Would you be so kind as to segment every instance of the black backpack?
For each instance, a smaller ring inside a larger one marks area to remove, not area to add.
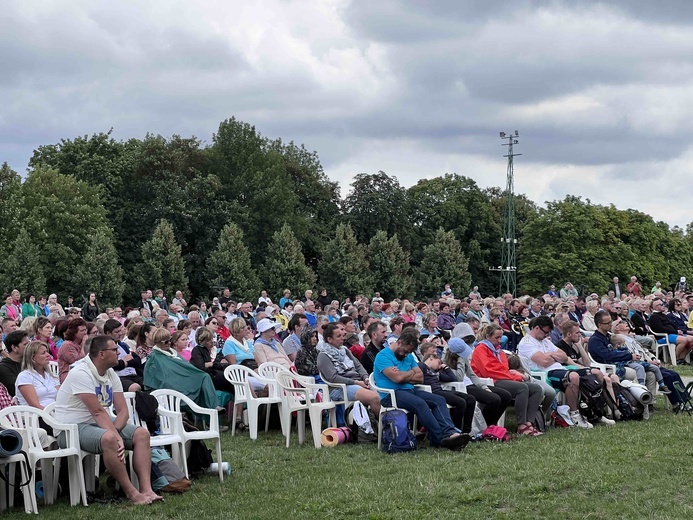
[[[614,393],[616,400],[612,408],[619,411],[622,416],[622,420],[643,420],[644,408],[626,388],[617,383],[612,383]]]
[[[588,371],[580,375],[579,390],[580,394],[579,411],[586,421],[593,422],[598,420],[603,417],[607,406],[606,391],[602,382],[600,382],[597,376]]]

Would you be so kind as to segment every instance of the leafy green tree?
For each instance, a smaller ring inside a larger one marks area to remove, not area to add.
[[[295,294],[299,294],[307,289],[315,287],[316,276],[312,269],[307,265],[299,242],[288,224],[284,224],[280,230],[274,233],[264,265],[260,273],[266,290],[273,295],[280,295],[283,290],[287,288]]]
[[[7,223],[15,222],[19,222],[22,212],[23,203],[21,189],[21,177],[4,162],[0,168],[0,222],[5,223],[5,225],[0,226],[0,252],[7,251],[16,236],[16,226],[7,225]],[[7,255],[3,253],[3,258]]]
[[[389,238],[384,230],[379,230],[371,239],[368,246],[368,256],[374,289],[380,292],[387,299],[406,297],[410,297],[414,285],[413,280],[409,273],[410,269],[409,254],[404,251],[400,245],[396,234]]]
[[[358,242],[350,225],[346,224],[339,224],[335,231],[335,237],[325,244],[322,259],[319,265],[319,283],[328,289],[328,293],[340,299],[360,293],[370,293],[372,289],[372,280],[369,270],[366,247]]]
[[[423,250],[439,228],[453,232],[469,261],[469,269],[474,285],[478,285],[484,294],[498,291],[498,281],[497,274],[489,272],[489,265],[496,265],[500,260],[500,239],[502,235],[502,213],[491,203],[490,194],[481,191],[474,180],[457,174],[447,174],[441,177],[421,180],[408,190],[409,206],[411,210],[410,222],[415,233],[412,249],[412,264],[417,265],[422,260]]]
[[[187,292],[188,279],[185,275],[184,261],[181,255],[181,247],[177,242],[172,225],[163,218],[157,226],[150,240],[142,246],[142,262],[138,269],[140,289],[162,289],[165,295],[170,296],[179,290]]]
[[[91,237],[86,251],[74,272],[73,281],[74,294],[84,295],[85,299],[89,292],[94,292],[100,304],[104,306],[114,306],[121,305],[124,289],[125,291],[124,272],[118,262],[118,256],[113,241],[112,235],[105,230],[100,229]]]
[[[351,225],[358,241],[366,243],[380,230],[385,231],[388,236],[398,233],[405,243],[409,246],[409,211],[406,191],[399,183],[396,177],[388,175],[380,170],[377,174],[360,174],[356,175],[351,185],[351,189],[343,204],[344,211],[347,222]]]
[[[100,189],[85,182],[78,181],[70,175],[63,175],[54,170],[38,168],[30,172],[22,187],[23,206],[21,210],[20,221],[35,244],[39,244],[41,250],[36,259],[41,265],[46,276],[47,291],[65,295],[72,291],[70,274],[76,268],[85,252],[92,236],[100,230],[108,230],[108,224],[105,210],[101,203],[101,193]]]
[[[219,238],[217,247],[208,258],[206,269],[208,284],[211,289],[217,289],[228,286],[232,295],[239,299],[254,301],[261,289],[259,278],[252,265],[250,252],[244,242],[244,234],[236,224],[232,223],[226,225],[222,230]]]
[[[10,254],[6,255],[0,267],[0,287],[7,292],[16,288],[23,294],[46,295],[46,279],[43,266],[39,260],[41,253],[40,248],[33,241],[31,237],[24,227],[20,227],[16,238],[9,247]]]
[[[538,292],[545,291],[548,284],[554,283],[559,286],[570,280],[576,287],[584,286],[585,290],[605,293],[614,275],[626,281],[633,273],[647,283],[654,278],[665,283],[672,278],[669,268],[669,261],[663,262],[664,254],[671,256],[672,261],[681,260],[677,268],[685,270],[690,261],[677,253],[678,249],[667,226],[655,224],[651,218],[637,212],[617,210],[613,205],[608,207],[595,205],[578,197],[568,196],[564,200],[549,202],[525,227],[518,253],[518,280],[524,291]]]
[[[293,184],[293,190],[298,200],[296,215],[288,221],[294,233],[303,246],[303,251],[308,263],[313,269],[317,268],[320,251],[324,242],[333,236],[336,225],[341,218],[339,207],[340,199],[340,192],[338,183],[329,180],[320,163],[317,153],[308,151],[304,146],[297,146],[292,142],[286,145],[277,140],[272,145],[281,153],[284,166]]]
[[[218,216],[235,213],[219,194],[222,186],[217,177],[208,172],[208,156],[199,139],[174,136],[168,139],[161,136],[148,135],[142,140],[115,141],[108,132],[62,141],[58,144],[39,147],[30,161],[31,168],[47,166],[100,188],[103,193],[103,200],[115,237],[116,246],[121,264],[126,272],[133,272],[141,260],[139,254],[140,248],[153,229],[153,223],[162,218],[171,223],[181,247],[191,285],[196,292],[207,290],[202,270],[194,268],[202,263],[215,246],[215,239],[227,218]],[[139,295],[138,288],[133,285],[129,284],[127,297],[135,299]]]
[[[415,274],[419,297],[428,298],[439,295],[445,284],[450,284],[454,291],[460,294],[465,294],[470,290],[471,276],[468,271],[468,260],[453,232],[439,228],[435,234],[433,242],[423,248],[423,259]]]
[[[250,250],[253,261],[258,262],[266,255],[268,244],[266,238],[280,229],[284,222],[290,222],[302,214],[294,188],[294,184],[285,167],[281,149],[256,131],[254,127],[233,118],[222,122],[213,138],[213,144],[208,151],[212,171],[221,180],[221,195],[234,206],[234,221],[244,233],[246,245]]]

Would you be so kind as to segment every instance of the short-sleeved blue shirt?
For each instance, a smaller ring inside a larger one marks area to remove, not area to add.
[[[399,390],[413,390],[414,386],[410,383],[395,383],[382,373],[384,370],[390,367],[395,367],[400,371],[405,372],[417,367],[417,362],[413,355],[409,354],[404,360],[398,360],[391,348],[385,347],[377,354],[374,363],[374,368],[373,373],[376,386],[384,388]],[[387,394],[380,393],[380,399],[387,397]]]

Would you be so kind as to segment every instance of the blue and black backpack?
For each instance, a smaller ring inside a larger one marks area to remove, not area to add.
[[[399,410],[390,410],[383,415],[382,422],[382,441],[383,443],[382,450],[388,454],[405,452],[413,450],[417,448],[417,442],[410,429],[406,412]]]

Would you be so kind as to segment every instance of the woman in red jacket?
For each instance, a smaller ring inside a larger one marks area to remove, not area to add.
[[[490,378],[494,380],[494,385],[510,392],[515,401],[515,410],[518,424],[517,433],[524,435],[537,436],[543,434],[533,427],[531,420],[538,410],[543,398],[543,390],[541,386],[530,381],[529,377],[515,370],[509,369],[507,357],[501,348],[502,329],[498,324],[492,323],[483,327],[479,332],[480,341],[474,350],[471,360],[472,369],[479,377]]]

